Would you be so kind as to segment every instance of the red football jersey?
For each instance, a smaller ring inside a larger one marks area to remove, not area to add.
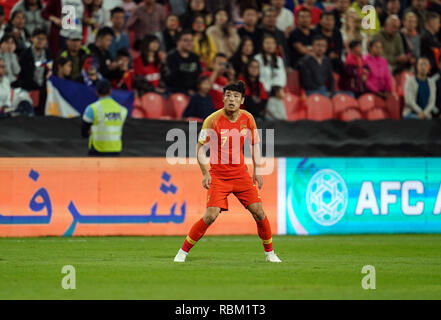
[[[204,144],[209,143],[210,151],[210,173],[219,178],[225,179],[229,179],[241,177],[247,170],[244,160],[243,149],[245,139],[249,140],[250,144],[254,145],[260,141],[254,117],[248,112],[241,109],[239,117],[235,122],[231,122],[225,114],[224,109],[220,109],[206,118],[203,124],[199,137],[199,143]]]

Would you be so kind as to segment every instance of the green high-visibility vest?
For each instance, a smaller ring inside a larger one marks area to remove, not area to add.
[[[103,98],[91,105],[94,115],[94,120],[91,129],[91,134],[89,140],[89,150],[92,145],[97,152],[121,152],[122,148],[122,130],[123,124],[127,116],[127,109],[116,102],[112,98],[108,97],[109,98]]]

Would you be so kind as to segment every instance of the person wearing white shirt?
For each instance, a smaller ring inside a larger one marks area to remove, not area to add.
[[[261,81],[266,91],[268,94],[273,86],[279,86],[283,88],[285,87],[287,79],[286,78],[286,73],[284,63],[282,58],[276,55],[277,45],[276,40],[273,36],[269,34],[265,34],[263,38],[263,52],[255,56],[255,59],[259,62],[260,68],[260,83]]]
[[[2,114],[9,111],[10,110],[6,110],[11,108],[11,90],[10,83],[7,77],[6,76],[6,66],[5,62],[1,57],[0,59],[0,114]]]
[[[284,7],[285,3],[285,0],[271,0],[271,4],[277,11],[277,25],[276,23],[277,28],[284,32],[287,37],[294,28],[294,16],[292,12]]]

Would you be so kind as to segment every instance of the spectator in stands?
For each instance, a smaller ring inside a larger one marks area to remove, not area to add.
[[[112,29],[114,33],[114,37],[110,46],[109,51],[111,58],[114,59],[116,58],[116,54],[119,50],[124,49],[128,51],[129,49],[129,40],[128,36],[124,31],[124,14],[125,16],[124,10],[120,7],[115,7],[111,12],[111,17]]]
[[[431,78],[427,78],[430,70],[430,61],[425,57],[419,57],[416,68],[416,75],[407,78],[404,91],[405,105],[403,111],[403,118],[430,119],[435,108],[436,96],[436,86],[435,81]]]
[[[210,68],[212,67],[213,61],[217,53],[217,47],[215,41],[211,35],[205,32],[206,28],[204,17],[203,15],[196,15],[192,25],[193,35],[193,52],[199,56],[202,69]]]
[[[29,35],[25,28],[26,21],[25,16],[23,11],[17,11],[12,14],[7,27],[6,28],[5,33],[11,33],[16,41],[17,47],[17,54],[19,55],[26,49],[30,47]]]
[[[134,30],[136,39],[141,40],[143,39],[145,35],[149,35],[154,34],[164,29],[165,25],[165,14],[164,7],[160,4],[156,3],[156,0],[144,0],[142,4],[138,6],[129,19],[127,23],[127,28]]]
[[[3,6],[0,5],[0,39],[4,36],[5,32],[6,26],[4,22],[5,22],[5,15]]]
[[[216,11],[214,15],[214,24],[207,29],[206,33],[211,36],[214,40],[217,48],[217,52],[225,54],[229,58],[235,53],[240,43],[240,39],[236,29],[230,21],[228,11],[221,9]]]
[[[39,28],[40,29],[48,30],[48,22],[44,20],[41,14],[43,7],[41,0],[19,0],[14,6],[11,11],[11,15],[15,11],[21,11],[24,13],[26,21],[25,30],[31,35],[35,29]]]
[[[153,91],[159,93],[164,93],[165,91],[164,85],[161,82],[161,71],[165,58],[164,54],[160,50],[160,43],[156,36],[152,35],[148,35],[143,40],[141,44],[141,54],[133,62],[136,83],[135,87],[141,97],[146,92]]]
[[[186,13],[188,5],[187,0],[168,0],[168,2],[170,9],[170,14],[172,14],[178,16]]]
[[[340,29],[343,41],[345,47],[345,51],[348,52],[349,50],[349,43],[354,40],[358,40],[362,42],[363,54],[367,54],[367,49],[370,35],[362,31],[361,25],[362,21],[361,19],[354,9],[351,8],[347,10],[342,28]]]
[[[206,3],[206,7],[208,12],[214,15],[219,10],[225,10],[230,17],[231,17],[232,4],[232,0],[207,0]]]
[[[179,34],[177,40],[177,48],[169,53],[167,56],[164,72],[164,78],[168,91],[171,93],[179,92],[189,94],[193,94],[196,87],[197,78],[201,71],[201,69],[198,56],[192,52],[193,46],[193,36],[191,30],[185,30]]]
[[[403,27],[400,32],[402,38],[404,50],[406,54],[412,57],[416,60],[420,55],[420,45],[421,35],[417,31],[417,17],[413,12],[409,12],[404,15],[403,22]]]
[[[265,119],[270,120],[287,120],[287,115],[284,100],[285,94],[283,88],[278,86],[273,86],[271,90],[270,96],[267,103],[266,110]]]
[[[384,56],[385,57],[393,74],[397,73],[406,69],[412,61],[411,57],[406,55],[404,50],[403,43],[401,37],[399,33],[400,27],[400,19],[395,15],[390,15],[386,20],[384,27],[382,30],[373,36],[373,39],[382,41]]]
[[[277,55],[283,58],[289,66],[289,58],[290,58],[288,53],[286,40],[284,32],[283,32],[276,27],[277,21],[277,10],[271,7],[267,7],[263,12],[262,23],[262,30],[263,34],[267,33],[273,36],[276,41],[277,46],[276,51]]]
[[[238,31],[238,33],[242,40],[244,37],[248,37],[252,39],[253,43],[254,50],[254,54],[258,53],[261,47],[262,34],[262,30],[257,26],[258,20],[259,18],[257,10],[255,7],[248,7],[244,9],[242,16],[244,24]]]
[[[296,69],[299,68],[299,63],[303,57],[307,55],[312,53],[311,45],[315,34],[314,30],[311,29],[311,12],[305,8],[297,11],[296,22],[298,23],[298,27],[291,33],[289,39],[289,43],[291,47],[291,66]]]
[[[166,52],[166,53],[176,48],[176,39],[180,28],[179,23],[179,19],[177,15],[173,14],[169,14],[166,19],[165,28],[161,31],[155,34],[159,40],[161,45],[160,44],[161,51]]]
[[[438,69],[436,73],[431,77],[435,83],[436,87],[436,104],[435,102],[436,107],[434,109],[432,113],[432,116],[436,118],[441,117],[441,66],[440,68],[441,64],[440,62],[438,68]],[[439,61],[439,63],[441,59],[441,55],[440,54]]]
[[[362,20],[369,12],[363,13],[362,10],[364,6],[369,5],[369,0],[357,0],[352,3],[351,8],[353,8],[357,13],[360,19]],[[371,35],[372,35],[380,31],[381,27],[380,21],[378,16],[376,13],[375,18],[375,26],[373,29],[369,28],[368,29],[362,28],[363,32],[367,33]]]
[[[255,118],[262,119],[264,118],[268,96],[262,83],[260,80],[260,65],[258,61],[253,59],[247,63],[244,75],[238,77],[238,80],[241,80],[245,82],[247,86],[245,94],[245,100],[244,105],[247,111],[251,113]]]
[[[312,45],[312,50],[311,54],[305,56],[300,63],[300,75],[301,83],[306,92],[306,95],[315,94],[321,94],[328,97],[333,95],[334,91],[334,82],[332,66],[330,59],[325,55],[327,48],[327,39],[320,35],[316,35],[313,40]]]
[[[183,114],[183,117],[196,117],[204,119],[214,112],[215,110],[211,96],[209,94],[210,89],[211,91],[212,85],[210,79],[206,76],[200,76],[197,81],[197,90],[195,94],[191,97],[189,103],[186,108]]]
[[[349,45],[349,52],[345,60],[343,76],[340,79],[340,88],[343,90],[350,91],[357,97],[365,92],[365,84],[369,71],[367,66],[364,61],[362,53],[363,50],[361,40],[352,40]]]
[[[285,3],[285,0],[271,0],[270,5],[276,9],[276,13],[277,19],[276,25],[278,29],[285,33],[285,36],[288,37],[290,33],[294,28],[295,27],[294,20],[294,16],[292,12],[284,7]]]
[[[417,29],[420,34],[424,31],[425,25],[425,17],[427,13],[427,0],[412,0],[412,2],[411,6],[404,11],[404,15],[408,12],[412,12],[417,16],[418,20],[418,27]]]
[[[392,86],[392,78],[387,61],[382,55],[383,53],[383,46],[381,41],[377,39],[372,39],[369,44],[369,54],[365,58],[365,62],[369,70],[368,76],[365,85],[366,91],[374,93],[384,98],[385,98],[391,94]]]
[[[431,70],[429,74],[431,76],[436,72],[438,65],[438,58],[441,54],[441,43],[437,36],[440,29],[440,17],[437,13],[433,12],[428,12],[426,16],[425,25],[425,29],[421,35],[420,48],[420,55],[428,58],[430,62],[431,66]]]
[[[283,60],[276,54],[277,46],[276,40],[273,36],[269,34],[265,34],[263,38],[262,48],[262,52],[256,55],[255,58],[260,64],[260,81],[262,82],[267,93],[269,93],[273,86],[278,86],[285,87],[286,83],[286,72]]]
[[[248,61],[252,59],[253,53],[254,52],[253,43],[252,39],[248,37],[244,37],[241,42],[238,49],[235,54],[231,57],[229,61],[231,65],[235,71],[236,76],[243,74],[246,69],[246,65],[248,64]]]
[[[132,0],[123,0],[122,6],[125,12],[125,21],[128,21],[128,18],[133,14],[137,7],[137,3],[136,3]]]
[[[382,13],[378,15],[380,22],[381,25],[384,25],[386,20],[388,16],[393,15],[400,17],[400,13],[401,5],[399,0],[385,0],[385,9]]]
[[[0,58],[0,118],[7,116],[7,114],[11,111],[11,88],[10,83],[7,76],[6,75],[6,67],[5,62],[1,56]]]
[[[224,86],[228,84],[229,81],[227,77],[228,61],[226,55],[221,53],[217,53],[213,62],[213,66],[211,71],[205,71],[200,75],[209,77],[211,85],[211,90],[208,92],[212,99],[215,109],[221,109],[223,106],[223,90]]]
[[[74,30],[73,30],[67,35],[66,45],[66,49],[60,53],[60,57],[67,58],[72,62],[72,66],[71,77],[73,80],[82,82],[81,72],[83,68],[85,62],[90,53],[89,49],[81,44],[82,38],[82,34]]]
[[[48,0],[46,7],[44,7],[40,15],[45,19],[50,22],[49,41],[51,54],[53,57],[57,57],[60,51],[61,47],[60,35],[61,25],[61,0]],[[83,11],[83,4],[80,0],[81,5]],[[64,34],[68,30],[63,30]],[[64,35],[67,36],[67,34]]]
[[[112,78],[112,72],[117,68],[117,64],[111,60],[111,57],[109,51],[110,46],[113,40],[114,36],[113,30],[109,27],[104,27],[99,30],[96,37],[95,43],[89,45],[90,54],[97,60],[99,67],[99,71],[104,78],[111,80]]]
[[[107,26],[111,25],[110,18],[110,14],[109,10],[105,9],[103,6],[103,0],[92,0],[89,13],[90,17],[88,21],[87,30],[86,44],[90,44],[95,42],[95,38],[97,33],[101,27]]]
[[[130,55],[127,49],[122,48],[117,52],[115,61],[117,65],[117,67],[115,71],[115,75],[112,81],[112,88],[117,89],[123,90],[127,90],[132,91],[132,72],[129,68],[130,59]]]
[[[103,79],[103,78],[100,72],[98,71],[99,65],[95,57],[91,56],[87,57],[82,68],[80,77],[77,79],[80,83],[81,82],[90,87],[94,87],[98,81]]]
[[[22,52],[19,58],[21,70],[16,85],[28,91],[36,90],[40,90],[40,104],[36,111],[39,114],[43,114],[46,97],[46,80],[49,70],[48,63],[51,59],[50,51],[46,48],[47,42],[47,35],[45,29],[35,29],[31,39],[32,46]]]
[[[335,8],[331,11],[334,15],[335,21],[335,27],[340,30],[342,27],[345,21],[346,12],[347,12],[349,8],[351,3],[350,0],[336,0],[335,4]]]
[[[86,107],[82,119],[82,125],[81,132],[83,137],[89,137],[89,155],[100,156],[117,156],[122,150],[122,137],[123,125],[127,116],[127,109],[119,104],[111,98],[111,85],[108,80],[104,79],[97,82],[96,87],[96,93],[99,100]],[[112,117],[99,117],[100,111],[104,114],[112,114]],[[101,138],[106,135],[105,139]]]
[[[320,21],[316,29],[315,33],[324,37],[328,42],[326,55],[330,58],[333,69],[334,72],[341,73],[343,68],[342,61],[342,52],[344,47],[341,33],[335,26],[335,20],[334,15],[330,12],[323,12],[321,16]]]
[[[192,24],[196,15],[203,15],[205,18],[205,22],[207,26],[210,25],[211,21],[211,17],[206,9],[206,1],[204,0],[190,0],[189,3],[189,8],[187,12],[180,17],[180,19],[183,30],[192,28]]]
[[[319,23],[320,17],[322,10],[321,10],[315,6],[315,4],[316,0],[305,0],[302,5],[296,6],[294,13],[296,23],[298,24],[298,14],[303,8],[309,10],[311,14],[311,24],[314,28],[316,26],[315,25]]]
[[[16,81],[19,74],[21,70],[20,65],[18,61],[18,58],[15,52],[16,48],[15,38],[10,34],[6,34],[1,38],[0,43],[0,58],[2,58],[5,65],[6,71],[6,76],[11,84]]]
[[[67,58],[63,57],[59,57],[56,61],[54,65],[53,72],[53,74],[59,78],[64,79],[70,80],[71,79],[72,65],[72,61]]]

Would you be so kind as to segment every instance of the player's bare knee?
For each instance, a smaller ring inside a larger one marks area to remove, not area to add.
[[[204,215],[203,219],[204,221],[207,225],[211,225],[216,219],[219,214],[220,210],[219,208],[213,208],[209,207],[211,208],[207,208],[207,210],[205,214]]]
[[[253,214],[253,218],[257,221],[261,221],[265,219],[265,212],[261,208],[252,213]]]

